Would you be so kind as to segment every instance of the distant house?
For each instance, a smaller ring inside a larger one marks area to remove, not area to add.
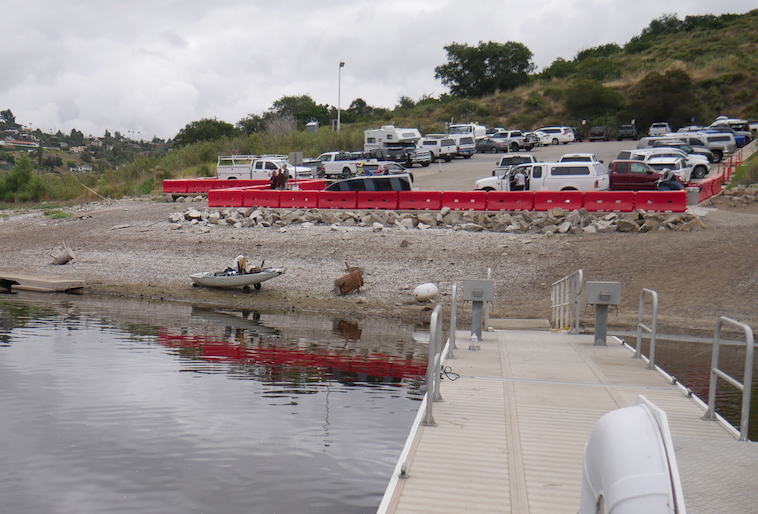
[[[88,165],[81,165],[77,167],[70,167],[70,171],[75,173],[80,172],[92,172],[93,170],[92,166]]]
[[[86,147],[82,146],[75,146],[77,147],[72,146],[70,149],[71,152],[77,154],[79,154],[85,151]]]
[[[22,148],[33,149],[39,147],[39,143],[35,141],[21,141],[10,139],[4,139],[5,146],[12,146],[18,149],[24,149]]]

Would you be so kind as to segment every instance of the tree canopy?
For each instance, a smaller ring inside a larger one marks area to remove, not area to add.
[[[448,63],[435,67],[435,77],[450,89],[452,96],[468,98],[477,98],[500,91],[510,90],[528,82],[530,73],[535,69],[532,59],[533,53],[522,43],[509,41],[505,43],[489,42],[481,42],[475,47],[464,44],[453,43],[444,47],[447,53]]]
[[[175,144],[180,147],[201,141],[209,141],[231,136],[235,135],[237,131],[234,126],[228,123],[214,119],[205,118],[198,121],[194,121],[188,124],[182,129],[179,132],[174,139]]]

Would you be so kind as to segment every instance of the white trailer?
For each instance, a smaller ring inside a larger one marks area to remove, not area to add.
[[[379,148],[391,146],[400,143],[406,143],[411,142],[417,145],[422,136],[417,128],[397,128],[393,125],[386,125],[378,129],[369,129],[364,131],[364,151],[368,151]]]

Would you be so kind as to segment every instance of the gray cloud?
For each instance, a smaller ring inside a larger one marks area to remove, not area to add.
[[[444,45],[454,42],[476,45],[479,41],[520,41],[533,51],[535,64],[541,69],[558,57],[571,59],[582,49],[612,42],[623,44],[663,13],[694,14],[744,13],[755,7],[754,0],[726,0],[716,4],[702,0],[685,0],[621,2],[614,0],[546,0],[536,3],[490,0],[474,2],[435,0],[391,0],[380,3],[325,0],[317,3],[295,0],[276,2],[228,0],[212,3],[196,0],[169,0],[121,2],[110,0],[81,0],[74,2],[34,0],[3,9],[4,29],[0,34],[0,62],[5,63],[0,79],[0,109],[12,109],[18,121],[46,130],[80,130],[86,134],[101,135],[106,131],[137,132],[143,138],[172,137],[189,122],[208,117],[235,123],[249,113],[260,114],[282,95],[310,94],[316,102],[337,106],[338,63],[343,60],[340,107],[345,108],[358,96],[374,106],[393,107],[400,96],[439,95],[447,90],[434,78],[434,67],[445,62]]]

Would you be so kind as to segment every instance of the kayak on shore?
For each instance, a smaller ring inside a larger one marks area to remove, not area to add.
[[[261,289],[261,283],[281,275],[285,273],[286,269],[281,267],[272,267],[268,268],[257,268],[245,273],[241,273],[230,268],[220,272],[210,272],[206,271],[189,275],[193,282],[193,286],[198,287],[202,286],[207,287],[223,288],[242,287],[245,293],[249,293],[252,285],[257,290]]]

